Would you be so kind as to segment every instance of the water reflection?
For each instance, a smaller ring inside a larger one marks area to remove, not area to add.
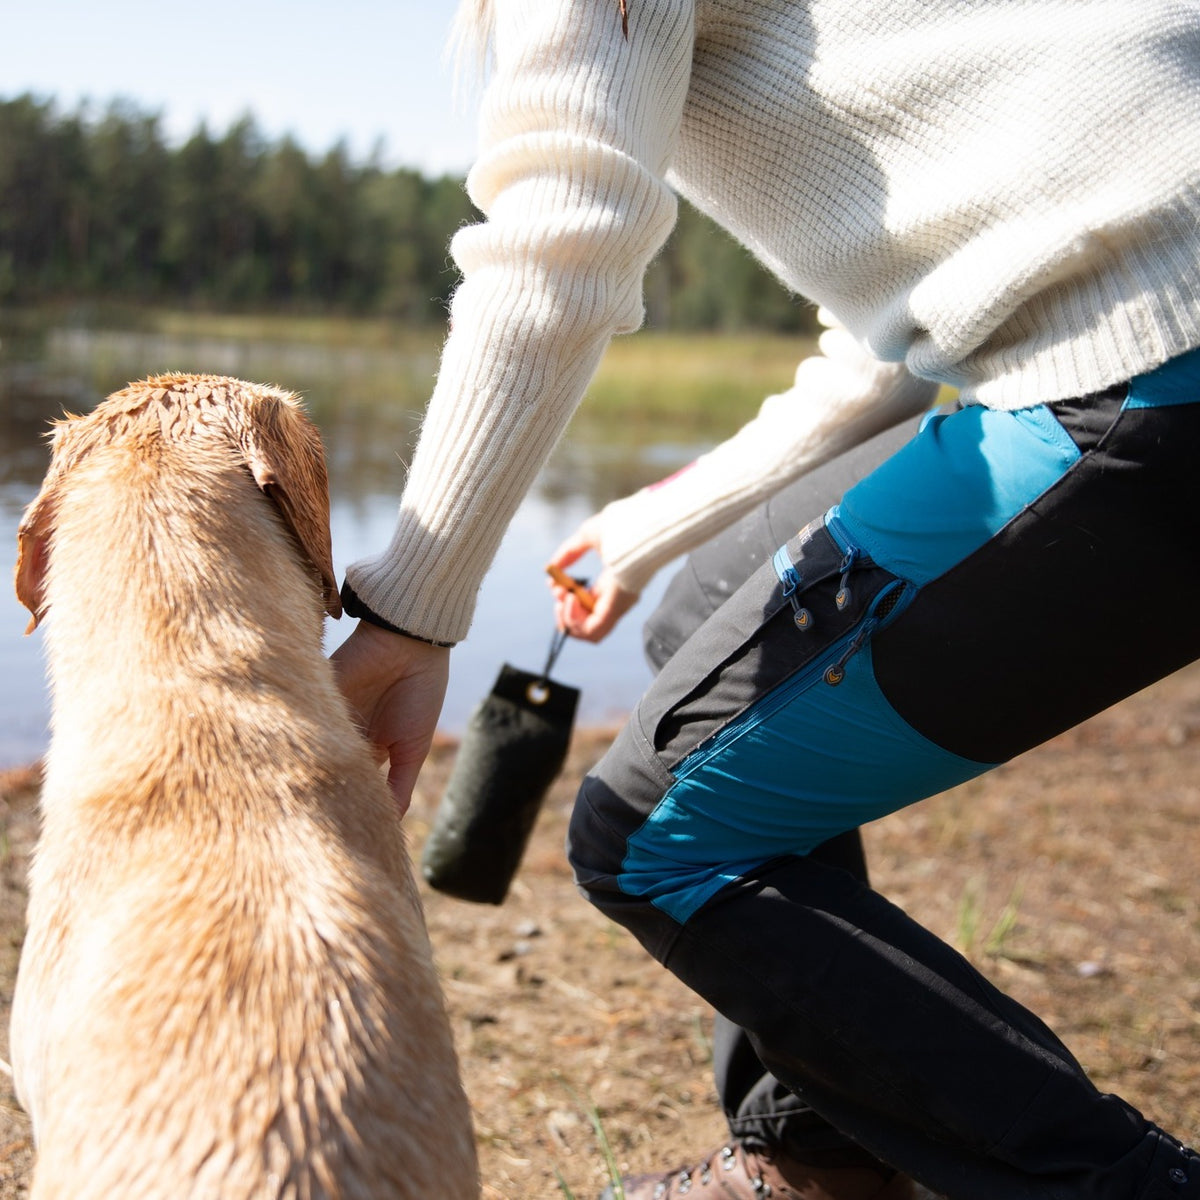
[[[390,351],[310,345],[277,345],[81,331],[50,331],[32,337],[0,341],[0,539],[13,562],[16,529],[23,508],[37,491],[47,463],[46,424],[64,411],[84,411],[129,380],[164,370],[211,371],[278,383],[302,394],[324,437],[330,471],[334,555],[339,577],[350,561],[381,548],[391,531],[404,465],[411,455],[422,407],[436,368],[436,345]],[[551,610],[541,568],[553,548],[599,505],[678,468],[704,448],[669,429],[639,432],[639,444],[633,446],[621,425],[609,426],[584,408],[517,514],[481,592],[477,618],[469,639],[454,652],[443,728],[457,733],[505,660],[531,670],[542,667],[552,631]],[[7,586],[0,604],[0,768],[28,762],[45,750],[47,711],[40,637],[22,638],[27,616]],[[665,572],[602,648],[573,642],[563,652],[555,676],[581,688],[581,723],[617,723],[649,679],[640,650],[640,618],[653,605],[667,579]],[[332,649],[350,630],[346,621],[327,626],[327,649]]]

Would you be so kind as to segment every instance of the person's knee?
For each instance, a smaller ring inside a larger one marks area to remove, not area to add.
[[[584,780],[577,797],[568,830],[567,853],[578,889],[585,898],[609,919],[628,930],[652,956],[663,962],[678,933],[678,924],[671,916],[656,905],[652,896],[629,886],[626,877],[628,849],[628,822],[638,819],[627,800],[617,793],[604,778],[593,772]]]
[[[653,769],[640,749],[636,731],[627,724],[601,760],[585,777],[578,792],[568,829],[566,851],[578,888],[590,902],[619,919],[611,910],[625,908],[631,900],[622,885],[631,838],[637,834],[660,801],[669,777]]]
[[[612,797],[607,786],[590,773],[583,781],[576,798],[568,828],[566,847],[568,861],[574,873],[577,886],[592,900],[594,890],[608,885],[619,875],[625,850],[625,839],[604,819],[604,814],[611,806]]]
[[[668,771],[649,762],[646,749],[637,732],[635,716],[616,737],[603,757],[584,778],[577,796],[568,834],[568,857],[577,873],[616,875],[620,873],[628,840],[643,824],[656,807],[672,781]]]

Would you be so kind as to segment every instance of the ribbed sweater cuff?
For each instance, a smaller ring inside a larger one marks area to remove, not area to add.
[[[347,611],[377,624],[434,644],[453,645],[465,639],[472,621],[480,581],[475,574],[444,577],[433,583],[421,564],[447,559],[448,551],[437,547],[435,539],[410,533],[402,517],[387,549],[380,554],[351,564],[346,571],[346,584],[366,613],[356,613],[347,606]]]
[[[420,636],[411,631],[395,625],[370,609],[355,592],[347,579],[343,584],[340,593],[344,612],[348,615],[396,634],[412,638],[427,644],[443,648],[450,648],[457,643],[438,641]]]

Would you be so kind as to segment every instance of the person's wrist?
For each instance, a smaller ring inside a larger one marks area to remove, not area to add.
[[[349,580],[345,580],[342,585],[340,594],[344,612],[353,617],[376,627],[431,646],[448,649],[454,646],[454,642],[436,640],[420,635],[396,625],[372,610],[357,594],[350,585]]]

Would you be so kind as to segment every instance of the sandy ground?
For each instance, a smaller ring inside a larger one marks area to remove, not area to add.
[[[877,823],[866,832],[875,886],[952,943],[1060,1032],[1102,1088],[1119,1092],[1182,1139],[1200,1143],[1200,894],[1196,869],[1200,840],[1200,669],[1191,668],[982,779]],[[580,1200],[595,1196],[608,1178],[591,1116],[595,1113],[623,1169],[644,1170],[687,1162],[724,1136],[709,1074],[710,1011],[574,892],[561,848],[577,779],[604,749],[604,733],[577,734],[569,765],[548,799],[512,893],[502,907],[472,905],[426,891],[427,913],[473,1105],[487,1200],[561,1200],[567,1187]],[[22,937],[25,875],[36,830],[36,771],[0,775],[0,1021],[4,1029]],[[8,1087],[0,1095],[0,1200],[25,1196],[32,1156],[27,1123]],[[419,852],[453,760],[454,745],[442,744],[425,769],[408,823],[414,855]]]

